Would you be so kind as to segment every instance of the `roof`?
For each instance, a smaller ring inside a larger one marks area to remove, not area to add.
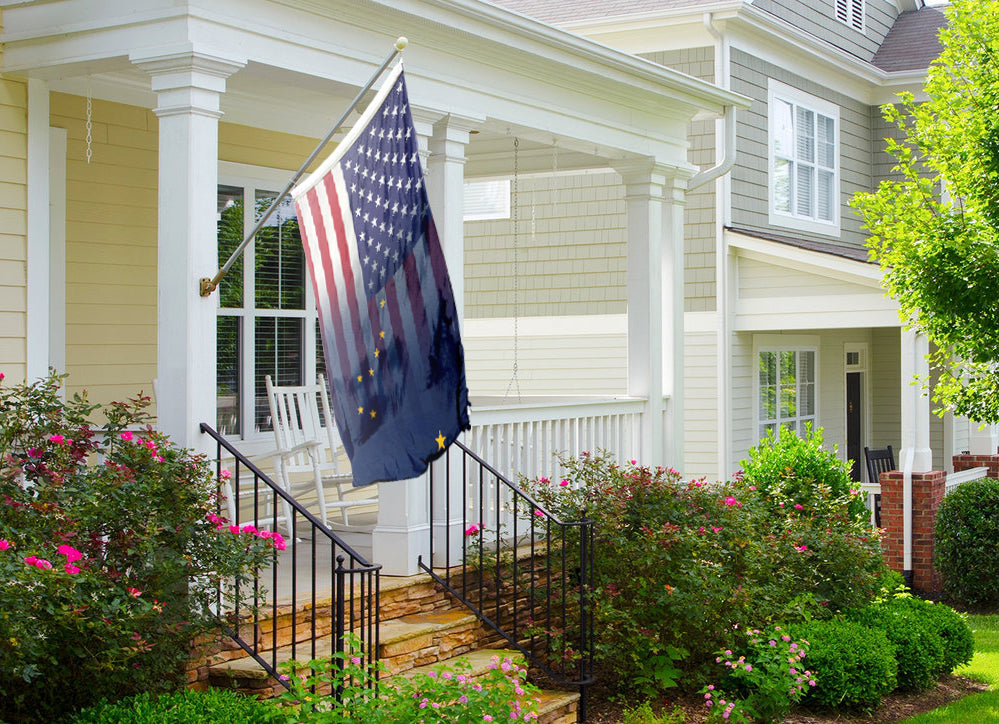
[[[918,10],[906,12],[899,15],[885,39],[872,60],[873,65],[885,71],[904,71],[926,69],[942,50],[938,37],[940,29],[946,25],[947,20],[945,14],[935,7],[924,7]]]
[[[867,263],[871,263],[868,250],[864,247],[809,240],[785,236],[753,230],[731,227],[726,227],[727,230],[746,236],[775,242],[808,250],[832,255]]]
[[[731,0],[574,0],[570,2],[563,0],[489,0],[494,4],[543,22],[556,25],[576,21],[608,19],[676,9],[708,8],[716,5],[731,4]]]

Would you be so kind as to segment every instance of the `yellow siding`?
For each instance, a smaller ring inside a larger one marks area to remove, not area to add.
[[[86,100],[81,97],[53,92],[50,104],[50,125],[66,129],[68,142],[66,168],[66,361],[69,393],[86,389],[90,400],[103,403],[130,398],[142,390],[149,392],[156,374],[156,271],[158,135],[156,117],[146,109],[95,100],[92,107],[91,162],[86,161]]]
[[[715,332],[699,333],[689,333],[685,334],[684,437],[684,456],[683,475],[691,477],[706,476],[710,481],[718,478],[718,434],[717,349]]]
[[[22,382],[26,375],[26,216],[27,91],[25,82],[0,77],[0,231],[0,344],[0,373],[4,374],[8,382]]]
[[[261,130],[232,124],[220,123],[219,138],[219,159],[223,161],[273,168],[289,170],[288,179],[297,170],[313,150],[318,140],[289,134]],[[330,144],[313,165],[317,165],[334,148]]]

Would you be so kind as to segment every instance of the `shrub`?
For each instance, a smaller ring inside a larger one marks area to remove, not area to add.
[[[916,691],[929,688],[946,669],[944,646],[936,623],[931,623],[929,615],[909,602],[907,594],[847,613],[849,619],[869,627],[883,630],[895,649],[895,657],[897,664],[897,684],[899,689]]]
[[[825,708],[856,708],[866,710],[876,708],[883,696],[895,689],[897,665],[894,655],[894,649],[883,630],[869,628],[854,622],[838,620],[812,622],[791,626],[789,632],[792,637],[806,639],[810,645],[808,655],[809,668],[816,673],[816,685],[807,691],[802,703]]]
[[[285,717],[273,704],[225,690],[209,689],[203,692],[183,690],[168,694],[156,695],[147,692],[112,703],[105,702],[83,710],[71,719],[72,724],[274,724],[285,721]]]
[[[280,539],[265,540],[248,531],[230,531],[215,513],[215,480],[205,460],[173,445],[150,427],[140,432],[149,398],[116,403],[101,411],[106,421],[98,430],[89,420],[99,410],[81,395],[65,401],[59,398],[59,376],[32,384],[0,389],[0,576],[8,585],[0,586],[0,719],[47,722],[104,698],[113,699],[144,691],[163,692],[181,685],[192,638],[219,623],[212,612],[220,582],[231,596],[231,584],[269,558]]]
[[[816,496],[825,495],[843,500],[851,515],[859,519],[869,516],[862,497],[857,495],[850,477],[851,463],[836,458],[836,451],[823,449],[822,428],[813,431],[810,424],[805,424],[804,437],[786,432],[776,439],[772,430],[768,430],[766,437],[755,447],[749,450],[749,459],[741,462],[743,480],[754,487],[776,507],[799,504],[806,508],[814,507]]]
[[[946,605],[927,601],[914,597],[909,597],[899,601],[898,605],[908,606],[916,613],[923,618],[928,628],[940,637],[943,647],[943,655],[942,666],[937,675],[950,674],[956,667],[969,663],[974,655],[974,634],[965,617]]]
[[[775,486],[766,494],[744,480],[713,484],[701,480],[684,481],[675,470],[620,464],[603,455],[586,455],[563,461],[565,484],[542,479],[522,483],[533,497],[563,520],[593,519],[596,540],[593,549],[593,614],[598,634],[594,652],[606,680],[628,687],[637,680],[648,697],[658,688],[673,685],[681,673],[695,674],[685,685],[697,689],[711,670],[715,651],[744,646],[746,631],[780,622],[827,616],[840,609],[865,605],[876,593],[884,567],[877,538],[865,516],[855,517],[848,510],[855,498],[838,496],[824,487],[801,498],[809,504],[775,502]]]
[[[985,605],[999,602],[999,540],[999,479],[982,479],[963,484],[945,496],[938,510],[935,525],[935,538],[934,563],[942,578],[943,590],[950,598],[968,605]]]

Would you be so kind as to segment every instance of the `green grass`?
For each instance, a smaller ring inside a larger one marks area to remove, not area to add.
[[[957,669],[954,673],[989,685],[993,690],[966,697],[931,712],[905,720],[903,724],[965,724],[969,722],[988,722],[999,721],[999,615],[968,615],[968,621],[974,631],[975,641],[975,655],[968,665]]]

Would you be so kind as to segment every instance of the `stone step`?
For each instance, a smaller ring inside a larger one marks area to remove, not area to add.
[[[441,662],[474,649],[482,633],[481,626],[475,616],[463,611],[433,611],[400,617],[380,624],[379,657],[391,676],[419,666]],[[240,690],[264,698],[278,693],[279,684],[263,670],[253,658],[245,657],[216,662],[208,667],[208,680],[213,685]],[[281,664],[296,658],[300,661],[328,657],[332,651],[331,641],[328,637],[317,643],[314,655],[310,643],[299,643],[294,652],[291,645],[283,646],[274,651],[262,651],[260,655],[267,662]]]
[[[580,696],[578,692],[551,690],[542,690],[540,697],[541,701],[538,707],[538,715],[537,724],[575,724],[578,720],[578,712]]]

